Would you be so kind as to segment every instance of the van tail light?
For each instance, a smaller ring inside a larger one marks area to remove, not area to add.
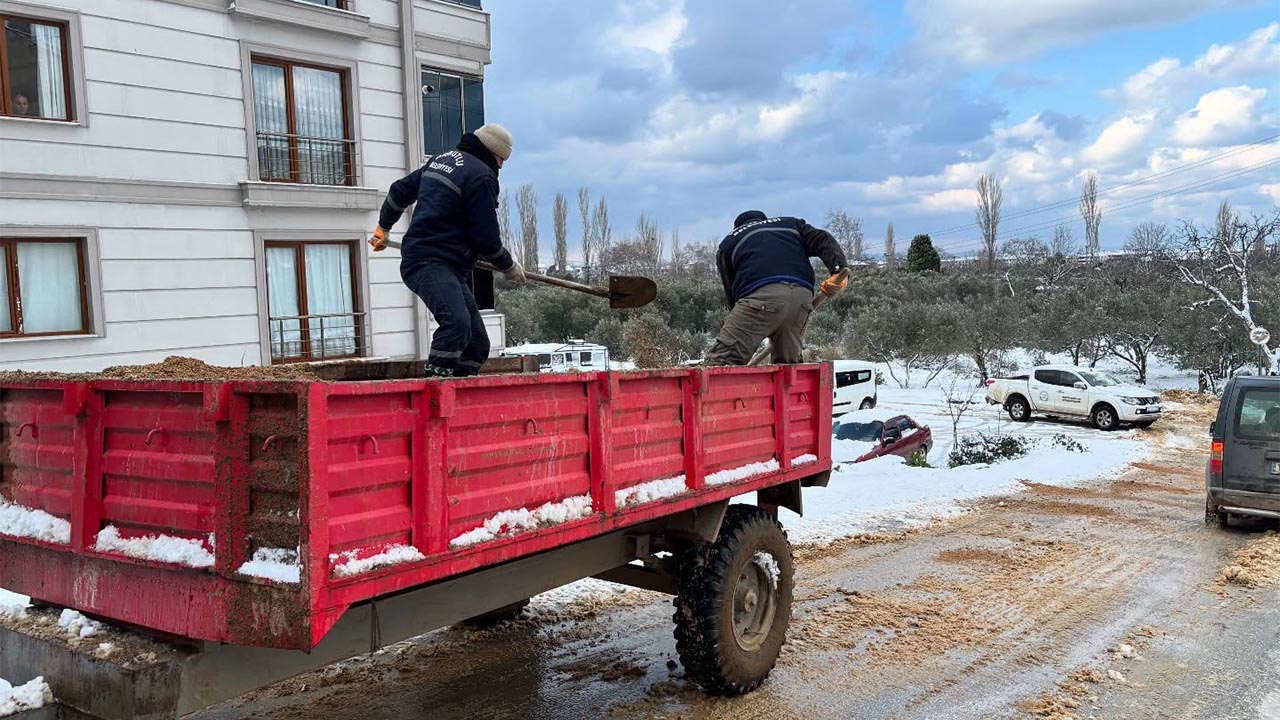
[[[1214,441],[1211,446],[1211,451],[1209,467],[1210,473],[1214,475],[1221,475],[1223,468],[1223,459],[1224,443],[1220,441]]]

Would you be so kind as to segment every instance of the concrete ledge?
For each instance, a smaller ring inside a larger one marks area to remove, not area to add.
[[[300,0],[232,0],[229,9],[233,14],[253,18],[316,29],[356,38],[367,38],[370,34],[370,17],[352,12],[330,8]]]
[[[315,185],[247,181],[240,184],[243,206],[253,208],[307,208],[364,211],[377,211],[380,207],[380,192],[377,188],[363,187]]]

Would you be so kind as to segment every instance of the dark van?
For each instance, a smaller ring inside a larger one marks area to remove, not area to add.
[[[1229,380],[1224,389],[1216,421],[1211,425],[1212,445],[1206,473],[1206,523],[1224,526],[1233,514],[1276,519],[1280,519],[1280,377],[1267,377],[1240,377]]]

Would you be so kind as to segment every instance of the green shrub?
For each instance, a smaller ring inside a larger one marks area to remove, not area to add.
[[[952,468],[966,465],[989,464],[1025,456],[1033,445],[1033,441],[1023,437],[1008,435],[991,435],[981,432],[976,435],[960,438],[956,446],[948,456],[948,465]]]
[[[924,448],[917,448],[907,459],[906,465],[910,467],[925,468],[932,468],[927,459],[927,454]]]
[[[1071,452],[1083,453],[1088,450],[1082,443],[1072,438],[1062,434],[1055,434],[1050,441],[1052,445],[1061,447]]]

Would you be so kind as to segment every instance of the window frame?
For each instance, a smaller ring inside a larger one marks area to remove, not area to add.
[[[253,85],[252,74],[254,65],[279,67],[284,71],[286,120],[289,151],[289,179],[273,178],[263,178],[261,165],[257,153],[258,130],[254,96],[252,90],[246,105],[254,115],[254,122],[250,132],[252,139],[250,146],[258,181],[301,186],[334,187],[358,187],[359,174],[357,170],[357,139],[351,118],[353,113],[351,75],[348,68],[341,66],[331,66],[251,51],[248,71],[248,84],[251,89]],[[303,183],[301,179],[301,164],[298,144],[296,100],[293,89],[293,71],[295,67],[338,73],[341,80],[344,137],[341,141],[344,151],[344,168],[345,182],[340,184]]]
[[[264,242],[264,256],[267,249],[276,248],[292,248],[295,253],[295,277],[299,318],[309,318],[310,314],[307,306],[306,263],[305,249],[309,245],[348,245],[350,250],[349,258],[352,285],[351,289],[355,334],[355,353],[337,356],[310,357],[306,354],[295,357],[282,357],[278,359],[272,354],[270,358],[271,364],[284,364],[359,358],[367,355],[367,341],[362,320],[366,317],[357,285],[359,278],[357,255],[360,248],[345,240],[269,240]],[[310,350],[312,345],[310,323],[300,319],[298,322],[301,346]],[[270,277],[268,273],[266,292],[270,298]],[[268,303],[268,329],[271,321]],[[272,342],[268,333],[268,343]]]
[[[0,111],[0,121],[52,123],[64,126],[89,126],[89,120],[85,100],[85,77],[80,12],[73,10],[35,5],[17,0],[0,0],[0,17],[60,26],[62,30],[64,87],[69,118],[63,119],[13,115]],[[6,107],[11,100],[9,74],[7,70],[7,53],[0,53],[6,68],[0,71],[0,76],[3,80],[1,89],[4,93],[3,103],[0,108]],[[0,36],[3,36],[3,20],[0,20]]]
[[[8,312],[13,330],[0,332],[0,341],[63,337],[75,337],[93,334],[93,325],[91,312],[88,238],[72,236],[61,237],[49,236],[11,236],[0,227],[0,248],[4,249],[5,264],[0,271],[5,273],[9,290],[8,306],[2,310]],[[73,243],[77,251],[78,286],[80,293],[80,305],[81,327],[75,330],[52,331],[35,333],[22,332],[21,291],[17,252],[18,245],[36,243]]]
[[[425,134],[428,124],[425,110],[422,106],[422,100],[425,96],[425,92],[420,91],[426,86],[422,76],[426,73],[434,73],[438,75],[451,77],[459,80],[461,118],[460,123],[464,134],[468,132],[466,119],[467,115],[466,88],[468,82],[484,85],[484,76],[455,69],[418,63],[418,84],[420,92],[419,112],[420,126],[419,138],[422,144],[421,150],[424,157],[432,157],[431,153],[427,146],[427,139]],[[452,147],[446,147],[440,152],[448,152]]]

